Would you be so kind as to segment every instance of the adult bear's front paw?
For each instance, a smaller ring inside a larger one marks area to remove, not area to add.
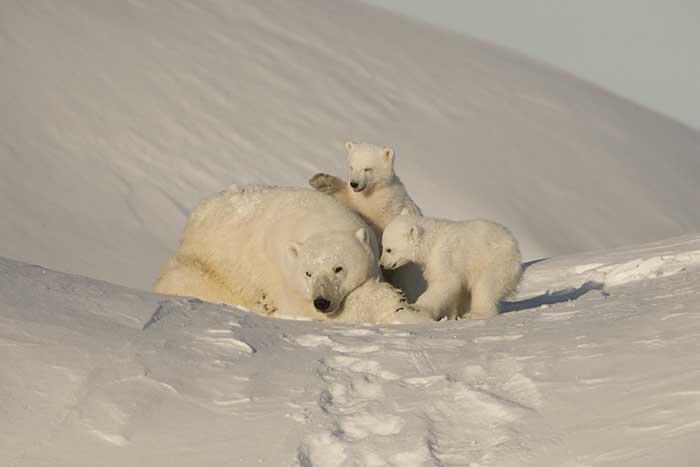
[[[257,296],[251,311],[258,314],[265,315],[269,315],[277,311],[277,306],[275,302],[269,296],[269,295],[261,291]]]
[[[433,320],[430,314],[425,310],[414,305],[407,304],[397,308],[395,313],[396,319],[400,324],[412,324],[433,322]]]

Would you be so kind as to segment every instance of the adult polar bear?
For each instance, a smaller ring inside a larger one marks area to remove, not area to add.
[[[184,232],[178,251],[164,267],[154,287],[158,293],[193,296],[206,300],[246,306],[261,314],[305,316],[320,320],[355,322],[396,322],[396,310],[408,309],[399,291],[380,281],[377,240],[364,221],[349,209],[326,196],[311,190],[253,185],[249,186],[233,186],[208,198],[193,211]]]

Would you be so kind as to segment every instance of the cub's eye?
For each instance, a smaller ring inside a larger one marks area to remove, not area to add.
[[[307,277],[311,277],[313,275],[309,272],[305,272],[305,274]]]
[[[392,249],[391,248],[387,248],[385,251],[388,253],[391,253],[392,251]]]
[[[369,172],[373,169],[369,168],[366,168],[365,167],[364,172]]]
[[[343,269],[343,268],[339,266],[334,268],[334,273],[340,273]]]

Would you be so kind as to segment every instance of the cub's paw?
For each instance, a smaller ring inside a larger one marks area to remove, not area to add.
[[[486,319],[499,315],[498,311],[494,309],[475,309],[477,310],[472,310],[464,315],[461,319],[470,319],[474,320],[481,319]]]
[[[322,173],[318,173],[311,178],[308,183],[312,187],[316,190],[323,193],[330,194],[337,192],[343,189],[345,185],[345,182],[337,177],[327,174]]]

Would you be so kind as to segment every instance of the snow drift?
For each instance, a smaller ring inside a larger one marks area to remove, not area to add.
[[[521,295],[507,306],[513,311],[492,320],[440,322],[430,326],[360,326],[279,320],[182,297],[160,296],[4,259],[0,260],[0,346],[5,364],[0,367],[0,402],[5,414],[0,420],[0,464],[14,466],[183,466],[208,465],[325,467],[570,466],[690,467],[697,465],[697,438],[700,427],[700,316],[698,312],[700,269],[700,237],[693,236],[618,250],[557,258],[528,266]]]

